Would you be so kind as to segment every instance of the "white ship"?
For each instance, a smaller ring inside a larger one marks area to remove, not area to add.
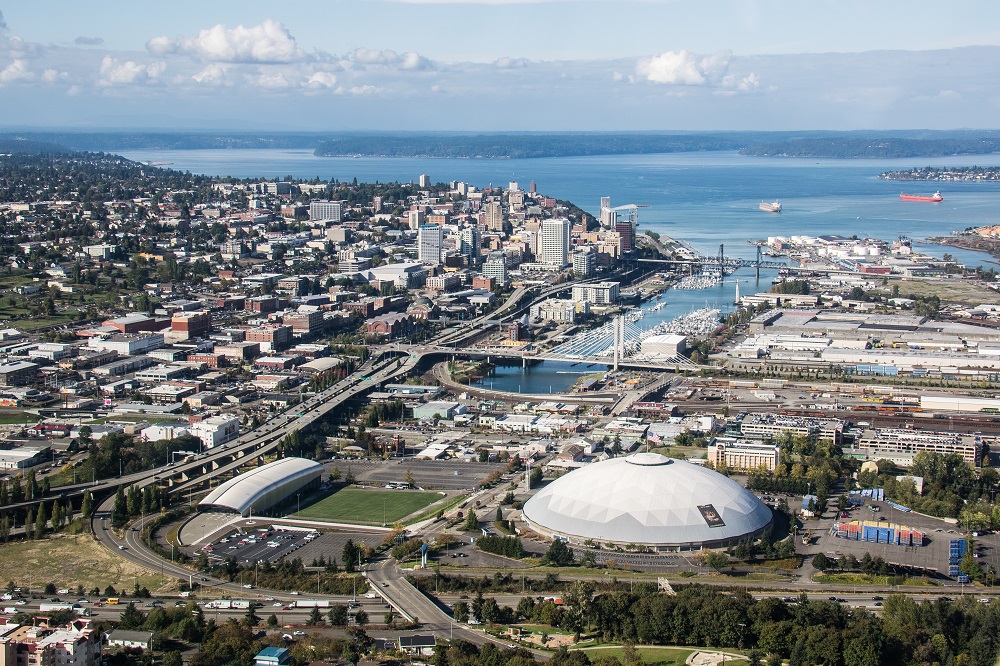
[[[761,201],[759,205],[759,210],[766,212],[781,212],[782,205],[779,201],[769,202]]]

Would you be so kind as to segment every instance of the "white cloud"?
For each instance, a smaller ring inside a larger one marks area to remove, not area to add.
[[[94,37],[78,36],[74,41],[75,44],[81,46],[99,46],[104,43],[104,39],[100,37]]]
[[[305,60],[306,55],[284,25],[272,19],[268,19],[255,26],[239,25],[231,29],[221,24],[200,31],[196,36],[173,39],[163,36],[154,37],[147,42],[147,49],[155,55],[182,54],[213,62],[246,63],[288,63]]]
[[[127,85],[152,82],[158,79],[166,69],[166,64],[161,61],[155,62],[148,65],[129,60],[122,62],[110,56],[104,56],[100,66],[98,84],[102,86]]]
[[[493,62],[495,68],[502,69],[508,69],[523,68],[528,65],[528,61],[524,58],[518,58],[502,57]]]
[[[7,67],[0,71],[0,84],[28,81],[35,79],[35,75],[28,67],[27,62],[22,59],[14,59]]]
[[[359,47],[352,53],[352,58],[355,62],[367,65],[382,65],[395,64],[399,62],[399,56],[395,51],[387,50],[370,49]]]
[[[717,83],[725,75],[731,55],[730,51],[722,51],[706,56],[700,57],[686,50],[668,51],[656,56],[639,60],[637,64],[637,73],[649,81],[655,83],[677,85],[699,86]]]
[[[402,55],[400,67],[405,70],[424,70],[433,68],[432,63],[426,58],[414,52],[407,52]]]
[[[352,87],[347,90],[350,94],[366,96],[375,94],[379,92],[379,88],[371,85],[367,85],[356,86]]]
[[[217,86],[230,84],[228,77],[228,71],[226,67],[217,63],[213,63],[208,65],[201,70],[192,75],[191,79],[200,84]]]
[[[382,50],[359,47],[349,56],[353,63],[365,66],[377,66],[392,67],[407,70],[421,70],[432,69],[433,65],[430,60],[414,52],[408,52],[400,54],[393,50]]]
[[[41,81],[48,83],[56,83],[60,81],[68,80],[69,76],[68,72],[64,71],[60,71],[49,68],[50,69],[45,69],[41,77]]]
[[[324,71],[318,71],[311,75],[306,84],[307,86],[315,88],[335,88],[337,81],[337,77],[332,73]]]
[[[294,83],[282,73],[259,70],[256,74],[246,75],[245,80],[253,86],[268,89],[285,89],[293,87]]]

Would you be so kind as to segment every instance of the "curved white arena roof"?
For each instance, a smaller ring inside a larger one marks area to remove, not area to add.
[[[217,487],[198,503],[200,508],[216,508],[229,510],[244,514],[252,508],[265,509],[278,503],[306,485],[320,478],[323,468],[321,464],[302,458],[293,457],[280,459],[235,477]]]
[[[564,537],[577,542],[591,539],[600,543],[639,544],[658,546],[683,546],[718,545],[736,542],[741,538],[755,535],[768,528],[772,520],[771,510],[742,486],[721,474],[698,465],[652,453],[639,453],[626,457],[612,458],[577,469],[553,481],[526,502],[522,515],[531,527],[545,534]]]

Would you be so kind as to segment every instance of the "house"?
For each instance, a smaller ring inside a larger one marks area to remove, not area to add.
[[[291,653],[287,648],[279,647],[265,647],[254,657],[256,666],[283,666],[290,663]]]
[[[147,650],[151,648],[153,643],[153,633],[145,631],[114,629],[108,636],[108,645],[129,648],[138,648],[143,650]]]
[[[432,634],[423,635],[419,634],[408,636],[399,636],[399,647],[400,651],[410,654],[431,654],[436,644],[436,637]]]

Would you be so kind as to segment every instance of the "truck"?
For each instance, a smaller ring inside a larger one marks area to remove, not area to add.
[[[73,604],[60,602],[59,603],[53,602],[42,602],[39,606],[39,612],[51,612],[67,610],[74,610]]]
[[[232,608],[232,602],[229,600],[214,600],[205,604],[205,609],[228,609]]]
[[[15,606],[7,606],[2,609],[2,613],[12,615],[19,612],[18,608]]]
[[[328,608],[331,603],[327,600],[298,600],[293,603],[295,608]]]

